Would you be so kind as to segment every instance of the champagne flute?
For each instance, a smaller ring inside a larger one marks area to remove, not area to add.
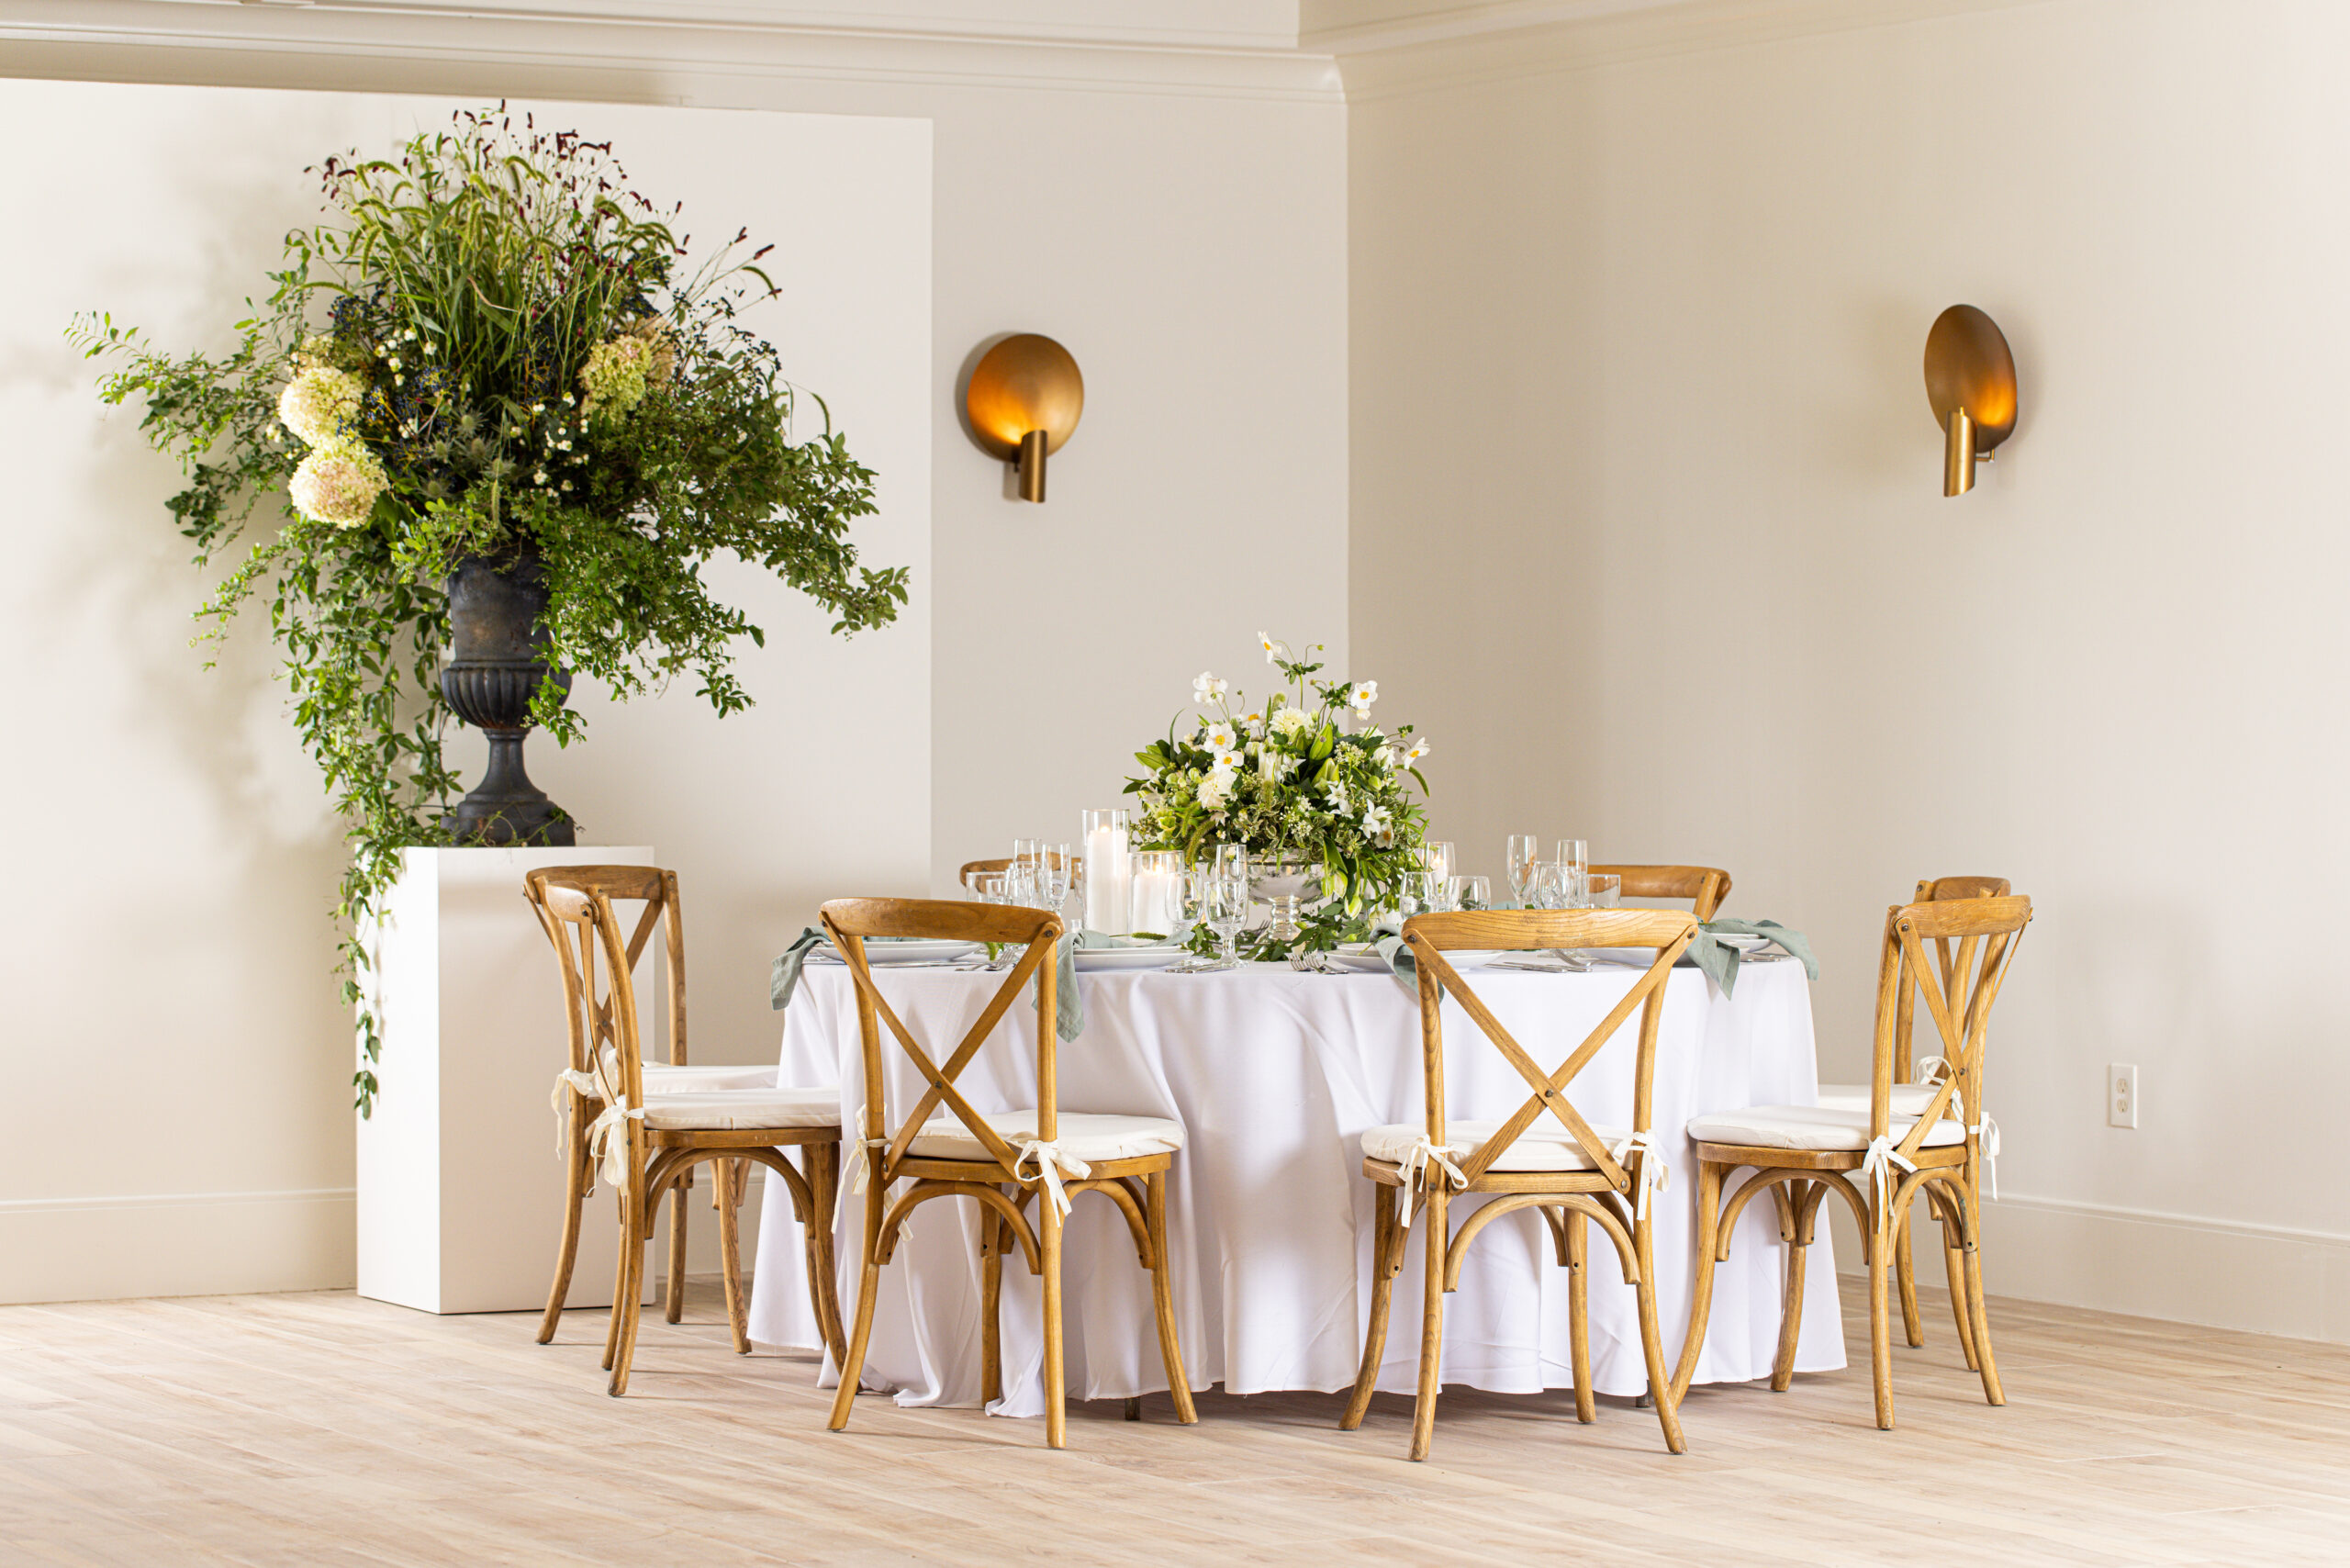
[[[1510,886],[1515,898],[1520,908],[1530,908],[1534,879],[1533,868],[1539,859],[1537,834],[1512,834],[1507,836],[1507,868]]]
[[[1209,927],[1218,938],[1223,951],[1210,969],[1229,969],[1240,967],[1237,947],[1237,937],[1246,924],[1249,910],[1248,882],[1245,874],[1228,870],[1219,855],[1219,865],[1209,875],[1203,902]]]

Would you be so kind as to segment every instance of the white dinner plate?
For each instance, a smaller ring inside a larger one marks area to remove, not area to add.
[[[1330,967],[1360,972],[1381,972],[1388,970],[1390,967],[1374,948],[1359,946],[1349,946],[1325,953],[1323,957]]]
[[[1190,957],[1186,949],[1170,946],[1141,947],[1079,948],[1073,952],[1074,968],[1080,972],[1139,969],[1164,968]]]
[[[867,938],[865,946],[867,962],[874,967],[888,967],[894,964],[935,963],[959,958],[982,950],[979,943],[938,939],[901,939]],[[819,943],[811,955],[835,961],[844,961],[831,943]]]
[[[1774,939],[1759,935],[1739,934],[1716,934],[1713,938],[1716,942],[1743,953],[1751,953],[1770,945]]]

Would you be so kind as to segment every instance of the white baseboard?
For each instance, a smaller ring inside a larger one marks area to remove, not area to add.
[[[355,1189],[0,1201],[0,1304],[15,1304],[352,1289],[356,1280]],[[698,1184],[688,1231],[688,1271],[713,1273],[719,1269],[718,1225],[706,1209],[707,1182]],[[745,1261],[755,1255],[764,1183],[754,1180],[741,1212]],[[665,1267],[667,1204],[650,1254],[654,1270]],[[545,1229],[546,1263],[553,1265],[559,1212],[549,1210]],[[599,1196],[590,1206],[586,1222],[610,1224],[610,1201]]]
[[[350,1288],[353,1284],[355,1201],[352,1188],[302,1191],[0,1201],[0,1304]]]
[[[1986,1289],[1994,1295],[2300,1338],[2350,1344],[2350,1236],[2101,1204],[2010,1194],[1986,1204],[1985,1262]],[[1934,1228],[1919,1206],[1917,1250],[1921,1278],[1938,1286],[1944,1278]],[[1846,1215],[1836,1210],[1839,1267],[1853,1271],[1860,1257]]]

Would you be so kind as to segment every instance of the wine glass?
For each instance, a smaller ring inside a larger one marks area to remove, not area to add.
[[[1455,911],[1480,911],[1491,908],[1491,894],[1489,879],[1482,875],[1457,875],[1449,879],[1447,899],[1449,907]]]
[[[1453,873],[1455,863],[1455,846],[1450,841],[1435,841],[1424,844],[1421,852],[1423,868],[1441,879],[1449,879]]]
[[[1042,907],[1056,913],[1060,913],[1066,904],[1071,887],[1071,855],[1068,844],[1052,845],[1040,845],[1037,867],[1037,878]]]
[[[1621,886],[1620,874],[1586,872],[1583,877],[1584,895],[1583,908],[1610,909],[1619,907]]]
[[[1203,862],[1187,868],[1180,873],[1177,886],[1181,908],[1181,924],[1186,927],[1206,926],[1208,918],[1208,888],[1213,877],[1212,866]],[[1204,972],[1217,966],[1214,960],[1195,956],[1168,969],[1168,973],[1191,973]]]
[[[1576,839],[1561,839],[1556,841],[1553,860],[1571,868],[1574,880],[1574,891],[1579,902],[1582,892],[1581,883],[1588,869],[1588,853],[1586,841]],[[1583,907],[1578,901],[1561,907]]]
[[[1398,900],[1399,913],[1407,918],[1416,913],[1440,912],[1443,884],[1434,872],[1421,870],[1404,873]]]
[[[1538,835],[1514,834],[1507,836],[1507,872],[1514,898],[1521,908],[1534,907],[1530,902],[1533,882],[1533,868],[1539,861]]]
[[[1248,882],[1246,874],[1227,868],[1220,853],[1217,865],[1209,871],[1203,899],[1207,925],[1217,937],[1223,952],[1208,969],[1227,970],[1240,966],[1236,945],[1249,913]]]

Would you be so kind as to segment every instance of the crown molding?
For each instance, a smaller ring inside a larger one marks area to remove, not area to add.
[[[194,3],[190,0],[13,0],[0,19],[0,73],[104,79],[229,81],[269,85],[412,85],[420,68],[438,80],[498,84],[520,78],[512,91],[536,93],[553,85],[595,96],[672,102],[724,100],[726,79],[1138,93],[1339,105],[1344,90],[1334,59],[1291,47],[1059,37],[1058,29],[1026,33],[906,26],[853,28],[734,19],[746,6],[700,6],[679,18],[583,3],[567,7],[333,0],[307,5]]]
[[[1894,27],[2056,3],[2053,0],[1495,0],[1489,4],[1438,6],[1353,26],[1309,31],[1304,39],[1337,57],[1349,103],[1408,95],[1456,90],[1491,82],[1592,70],[1643,59],[1762,44],[1802,37]]]

